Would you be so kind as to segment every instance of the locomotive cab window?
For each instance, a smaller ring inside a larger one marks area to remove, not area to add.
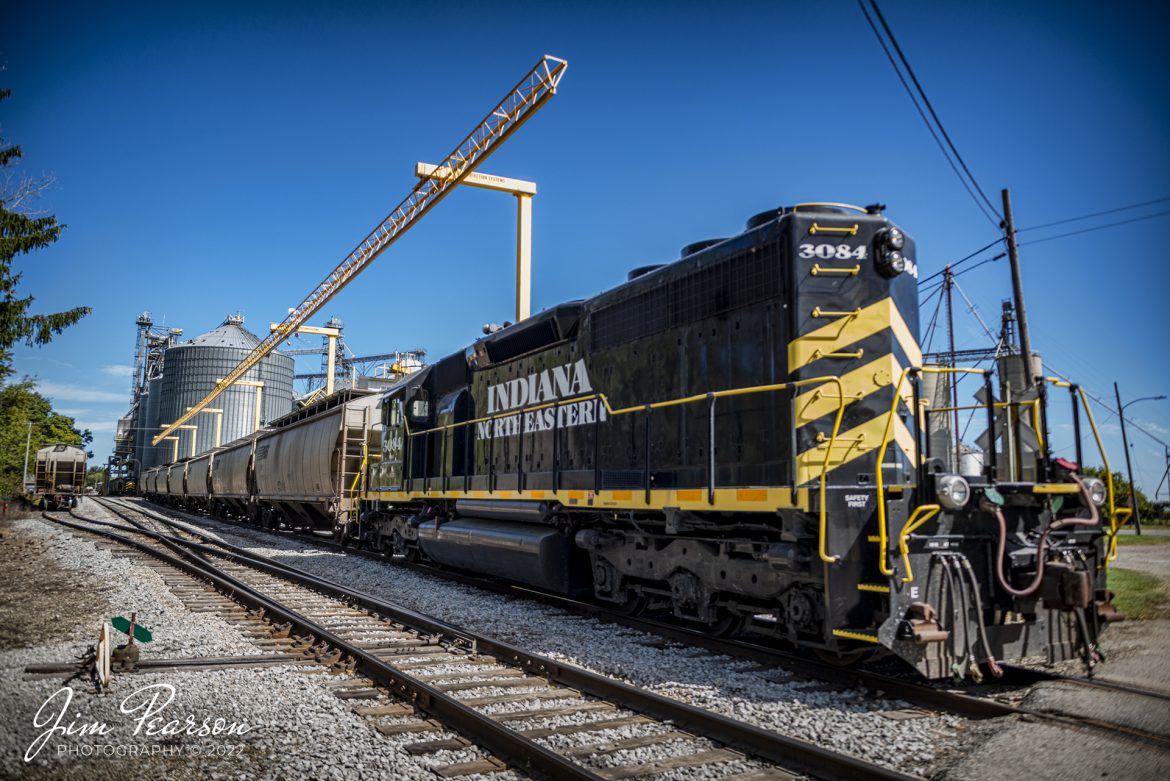
[[[385,427],[398,427],[402,425],[403,419],[403,400],[400,396],[394,398],[385,400],[382,407],[382,422]]]
[[[429,419],[430,411],[430,403],[426,391],[420,390],[415,397],[411,400],[409,408],[409,417],[412,422],[424,422]]]

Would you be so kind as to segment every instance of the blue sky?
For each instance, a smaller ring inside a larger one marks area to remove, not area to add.
[[[57,177],[41,204],[70,226],[60,243],[17,264],[42,311],[91,304],[95,314],[42,350],[17,350],[17,370],[37,377],[54,404],[94,430],[100,460],[111,450],[113,424],[128,406],[135,319],[142,310],[194,337],[240,309],[255,332],[296,304],[410,190],[415,162],[440,160],[546,51],[571,62],[558,95],[484,166],[485,171],[538,181],[534,210],[534,310],[611,288],[634,266],[673,260],[684,243],[737,233],[750,215],[774,206],[812,200],[888,204],[888,214],[917,239],[923,277],[993,240],[998,233],[967,196],[919,119],[854,2],[817,3],[379,4],[375,3],[25,4],[6,11],[0,37],[1,82],[14,93],[0,108],[4,137],[24,147],[23,172]],[[1164,5],[1150,2],[1120,10],[1086,2],[886,2],[882,8],[956,145],[989,196],[1010,186],[1019,228],[1170,196],[1170,98]],[[1049,363],[1109,401],[1116,379],[1126,400],[1170,392],[1166,215],[1021,248],[1033,343]],[[511,317],[515,205],[505,194],[466,189],[453,194],[320,313],[344,320],[348,342],[361,354],[422,347],[438,357],[476,338],[483,323]],[[993,330],[1010,287],[1006,261],[961,275],[959,282]],[[1139,486],[1152,492],[1165,467],[1162,446],[1136,431],[1131,438]],[[1162,440],[1170,441],[1170,401],[1135,403],[1128,416]],[[1167,202],[1020,235],[1026,241],[1170,209]],[[1097,410],[1115,469],[1124,461],[1115,415]],[[959,347],[979,347],[987,340],[962,306],[957,313]],[[1057,451],[1071,456],[1069,434],[1057,420]]]

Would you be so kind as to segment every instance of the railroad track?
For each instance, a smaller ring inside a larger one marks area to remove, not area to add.
[[[631,779],[691,768],[702,777],[757,781],[805,776],[820,779],[909,779],[913,776],[732,719],[558,662],[442,622],[232,546],[176,526],[159,514],[102,503],[132,526],[91,518],[73,510],[74,522],[52,517],[57,523],[135,548],[216,587],[254,615],[260,614],[293,646],[358,677],[361,682],[348,687],[344,696],[371,702],[358,711],[373,720],[374,728],[390,736],[416,732],[422,739],[404,746],[410,753],[431,754],[442,751],[476,752],[476,757],[440,768],[438,774],[451,777],[511,767],[533,777],[556,779]],[[642,761],[622,752],[669,744],[669,757]],[[131,521],[131,511],[153,522]]]
[[[1005,664],[1006,677],[985,687],[994,693],[986,697],[957,691],[870,669],[842,667],[744,640],[720,638],[675,625],[640,617],[628,616],[596,604],[524,586],[509,585],[467,574],[445,570],[438,572],[424,565],[393,562],[431,575],[499,593],[532,599],[573,612],[707,650],[711,653],[749,661],[846,688],[859,688],[904,700],[919,707],[972,719],[983,719],[1013,716],[1045,720],[1071,727],[1119,734],[1170,751],[1170,737],[1131,726],[1074,713],[1030,708],[995,699],[995,693],[1017,693],[1022,688],[1045,682],[1056,682],[1105,691],[1113,691],[1150,698],[1153,707],[1165,708],[1170,694],[1095,678],[1089,678]],[[317,547],[348,552],[383,562],[391,561],[382,555],[339,545],[331,540],[298,535]],[[158,513],[153,513],[154,519],[165,524],[175,522]],[[187,515],[191,519],[203,520],[198,516]],[[135,507],[136,512],[152,512]]]

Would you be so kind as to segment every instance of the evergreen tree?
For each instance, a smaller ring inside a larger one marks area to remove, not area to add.
[[[49,314],[33,314],[29,312],[34,299],[32,295],[20,296],[16,290],[22,275],[12,272],[12,264],[16,256],[47,247],[59,239],[65,226],[52,215],[37,215],[29,212],[28,202],[47,186],[48,180],[34,180],[16,176],[12,169],[23,153],[18,145],[7,145],[0,138],[0,172],[4,173],[0,185],[0,381],[12,374],[12,346],[22,342],[30,347],[48,344],[52,338],[90,313],[90,307],[76,307],[67,311]],[[0,90],[0,102],[9,97],[10,90]]]

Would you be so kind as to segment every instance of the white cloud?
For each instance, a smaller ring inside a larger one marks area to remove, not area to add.
[[[68,401],[118,403],[129,405],[129,393],[102,391],[86,387],[43,381],[37,381],[37,387],[40,392],[56,401],[64,400]]]
[[[119,377],[131,377],[134,373],[134,367],[126,365],[106,365],[101,368],[101,372],[108,375]]]
[[[76,417],[87,414],[90,410],[85,408],[54,408],[54,411],[60,414],[76,418]]]

